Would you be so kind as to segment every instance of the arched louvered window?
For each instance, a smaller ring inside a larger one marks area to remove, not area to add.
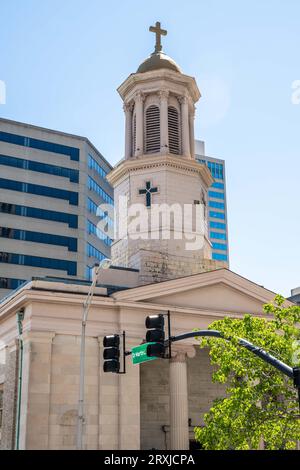
[[[135,156],[136,146],[136,113],[134,113],[132,123],[132,156],[133,157]]]
[[[170,153],[175,154],[180,154],[180,132],[179,117],[179,113],[178,111],[175,107],[171,106],[169,107],[168,108],[168,123],[169,145],[169,149]]]
[[[160,110],[158,106],[152,105],[146,109],[145,124],[145,153],[156,153],[160,152]]]

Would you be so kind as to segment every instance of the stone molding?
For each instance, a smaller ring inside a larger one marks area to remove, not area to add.
[[[204,182],[209,187],[213,183],[213,179],[208,169],[205,165],[201,165],[195,161],[179,156],[164,155],[166,156],[156,155],[154,156],[149,155],[145,156],[141,156],[137,158],[132,158],[129,160],[122,161],[107,177],[109,183],[113,186],[123,178],[126,177],[129,172],[137,172],[141,170],[151,170],[155,168],[171,168],[178,171],[201,176]]]
[[[172,347],[172,355],[171,362],[186,362],[187,357],[188,358],[194,358],[196,355],[196,350],[194,346],[190,344],[174,344],[173,342]]]

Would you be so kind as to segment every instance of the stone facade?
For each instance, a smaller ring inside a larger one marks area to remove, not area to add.
[[[272,300],[275,294],[225,269],[222,269],[164,282],[163,287],[159,283],[127,289],[108,294],[106,289],[97,288],[91,307],[87,324],[86,349],[84,449],[175,449],[177,436],[182,448],[188,448],[189,440],[193,440],[193,427],[202,424],[203,414],[208,410],[213,399],[224,394],[224,389],[211,381],[212,370],[206,350],[200,350],[197,341],[182,342],[183,354],[171,360],[157,360],[141,365],[132,365],[130,357],[126,359],[127,370],[125,375],[104,374],[103,369],[103,335],[126,332],[126,350],[139,345],[145,336],[145,316],[171,311],[172,334],[184,333],[195,328],[206,329],[211,322],[229,314],[238,319],[246,313],[262,316],[262,305]],[[88,287],[47,281],[33,281],[14,294],[0,305],[0,340],[6,355],[1,354],[1,361],[5,361],[5,370],[0,371],[4,387],[4,411],[1,447],[7,449],[14,447],[16,390],[17,382],[17,359],[15,318],[18,311],[24,308],[23,335],[24,343],[20,430],[20,449],[75,449],[79,385],[80,334],[83,303],[87,294]],[[184,400],[184,413],[179,413],[181,406]],[[193,348],[196,353],[195,357],[188,353]]]

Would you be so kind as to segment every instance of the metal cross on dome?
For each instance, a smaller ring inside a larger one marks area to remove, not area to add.
[[[166,36],[167,34],[167,30],[165,30],[161,29],[161,24],[160,22],[156,22],[156,26],[150,26],[149,31],[155,33],[156,35],[156,42],[155,51],[156,53],[162,51],[161,36]]]
[[[146,195],[146,207],[151,207],[152,198],[152,194],[158,192],[158,188],[157,187],[153,188],[151,186],[151,182],[147,181],[149,182],[146,182],[146,188],[144,189],[140,189],[139,192],[140,195]]]

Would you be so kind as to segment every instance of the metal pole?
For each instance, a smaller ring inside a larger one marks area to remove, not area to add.
[[[85,336],[86,322],[82,321],[81,341],[80,358],[80,380],[78,408],[78,418],[77,441],[77,449],[82,451],[83,447],[83,435],[84,413],[84,396],[85,374]],[[86,308],[83,315],[84,318],[86,315]]]
[[[15,440],[15,450],[19,450],[20,425],[21,407],[22,382],[23,368],[23,327],[22,322],[24,318],[24,311],[17,312],[17,322],[19,337],[19,348],[18,355],[19,353],[18,362],[18,381],[17,404],[16,428]]]
[[[84,396],[85,374],[85,346],[86,326],[88,315],[94,292],[97,282],[99,273],[101,269],[108,269],[111,265],[111,259],[103,259],[99,265],[95,266],[93,276],[92,282],[89,289],[88,294],[83,306],[81,337],[80,360],[79,392],[78,409],[77,434],[77,450],[83,450],[83,431],[85,418],[84,413]]]
[[[86,324],[89,310],[97,280],[98,273],[99,269],[95,273],[94,278],[89,290],[87,298],[84,304],[83,310],[82,323],[81,337],[80,360],[80,368],[79,389],[78,412],[77,435],[77,450],[83,450],[83,437],[84,415],[84,396],[85,374],[85,344]]]

